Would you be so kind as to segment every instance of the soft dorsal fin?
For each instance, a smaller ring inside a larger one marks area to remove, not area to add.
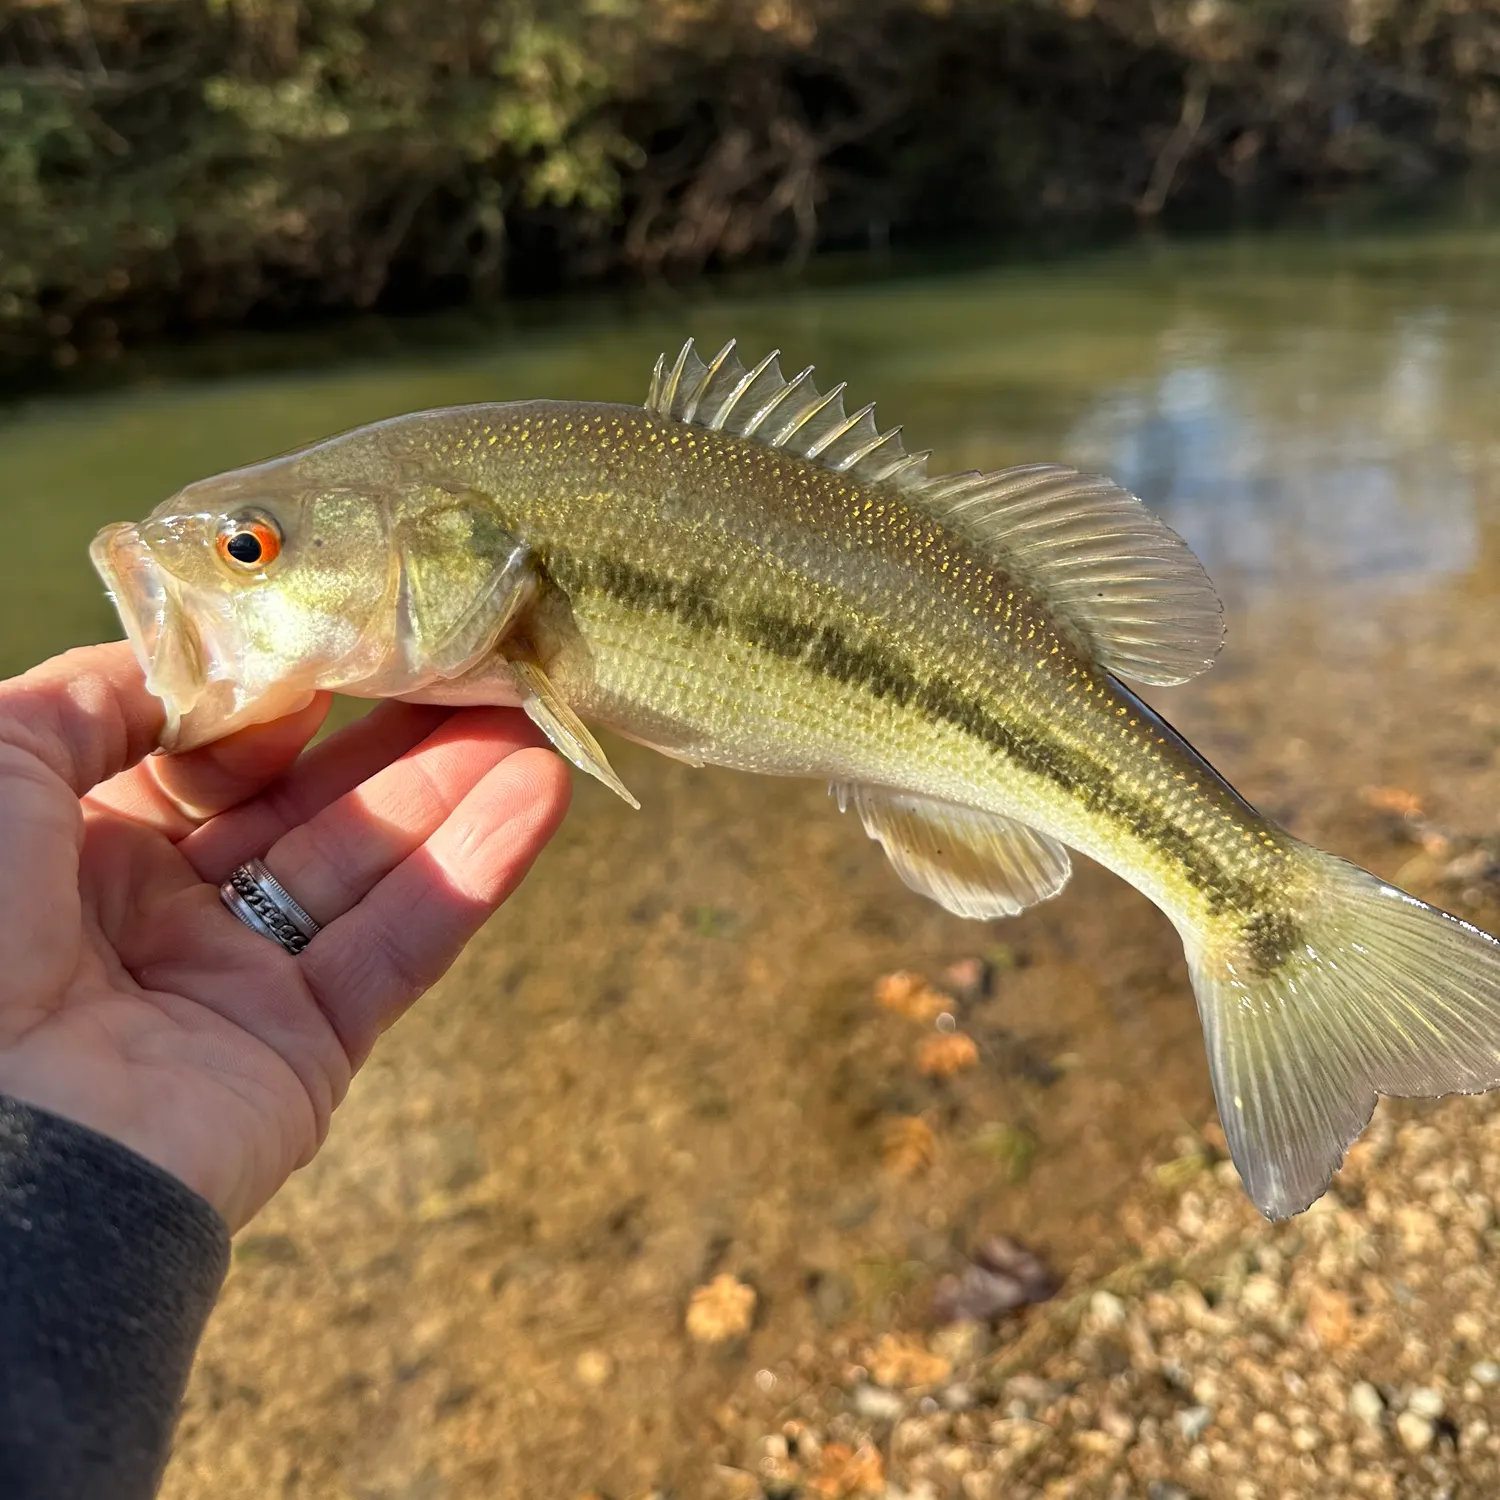
[[[963,535],[1025,586],[1074,636],[1076,642],[1096,663],[1123,677],[1152,686],[1184,682],[1211,667],[1223,643],[1223,607],[1202,565],[1185,542],[1130,493],[1107,478],[1040,463],[1000,471],[942,477],[922,484],[917,501],[946,527]]]
[[[764,442],[868,483],[893,483],[944,526],[964,537],[983,558],[1024,585],[1093,661],[1121,676],[1154,686],[1184,682],[1212,665],[1223,640],[1222,606],[1203,568],[1184,541],[1127,491],[1107,479],[1054,465],[1032,465],[985,474],[974,472],[928,479],[924,473],[928,453],[906,454],[897,428],[881,434],[869,405],[845,415],[842,384],[819,394],[810,367],[788,381],[781,373],[776,351],[748,370],[736,355],[733,340],[706,364],[689,339],[671,366],[662,355],[656,363],[646,407],[652,413]]]

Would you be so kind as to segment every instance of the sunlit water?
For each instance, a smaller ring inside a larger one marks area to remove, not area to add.
[[[1061,1265],[1108,1224],[1150,1152],[1211,1115],[1196,1023],[1174,934],[1125,886],[1085,868],[1061,898],[1009,925],[965,925],[906,892],[818,788],[700,772],[621,745],[613,759],[645,807],[638,815],[587,783],[563,832],[525,888],[361,1078],[323,1156],[258,1223],[200,1366],[171,1493],[214,1494],[225,1475],[297,1471],[285,1494],[492,1493],[490,1481],[533,1496],[644,1488],[703,1459],[705,1413],[756,1369],[849,1328],[918,1319],[933,1278],[979,1233],[1000,1230],[1037,1241]],[[1227,598],[1231,643],[1214,674],[1170,696],[1169,711],[1250,795],[1294,828],[1395,873],[1404,858],[1360,812],[1360,787],[1397,779],[1476,834],[1492,832],[1500,517],[1500,233],[1472,228],[1344,241],[1292,236],[1137,246],[1036,265],[909,275],[837,289],[689,301],[668,313],[594,305],[473,352],[35,402],[0,418],[7,545],[0,552],[0,671],[15,671],[65,646],[118,633],[85,554],[98,525],[143,513],[183,482],[405,409],[540,395],[639,401],[658,350],[737,337],[749,356],[780,345],[785,368],[815,363],[947,470],[1054,459],[1105,470],[1143,494],[1197,549]],[[1001,959],[994,996],[955,1007],[983,1058],[976,1072],[936,1085],[912,1066],[920,1030],[872,1006],[872,981],[902,964],[933,969],[972,952]],[[680,1333],[691,1287],[721,1268],[754,1280],[764,1311],[750,1346],[714,1363],[698,1357]],[[890,1122],[918,1114],[935,1124],[937,1160],[906,1177],[883,1166]],[[580,1382],[578,1358],[603,1351],[610,1378]],[[1023,1162],[995,1141],[1029,1141]]]
[[[43,400],[0,415],[0,456],[12,542],[0,558],[0,669],[12,671],[61,646],[110,633],[111,616],[83,561],[87,539],[104,521],[139,515],[184,482],[399,411],[458,402],[551,396],[639,401],[655,354],[691,334],[708,347],[735,336],[747,354],[780,345],[787,367],[814,362],[934,451],[933,471],[1045,458],[1101,467],[1135,488],[1192,542],[1216,578],[1266,600],[1311,582],[1461,571],[1474,550],[1475,499],[1500,464],[1500,233],[1477,229],[1357,243],[1293,237],[1130,248],[1079,256],[1050,266],[906,277],[844,290],[778,294],[766,300],[700,301],[664,315],[600,311],[501,339],[473,357],[349,367],[307,376],[175,383],[111,397]]]

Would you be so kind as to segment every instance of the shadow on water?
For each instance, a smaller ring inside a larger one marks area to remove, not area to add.
[[[1175,934],[1131,889],[1088,867],[1061,898],[1007,925],[967,925],[908,894],[819,787],[695,771],[622,745],[611,752],[645,809],[636,815],[589,781],[535,876],[363,1074],[318,1161],[251,1228],[197,1374],[167,1494],[574,1494],[691,1481],[711,1457],[720,1407],[758,1371],[805,1351],[809,1380],[856,1356],[865,1331],[921,1321],[935,1277],[982,1234],[1002,1231],[1041,1247],[1058,1267],[1116,1228],[1114,1209],[1152,1155],[1212,1117],[1195,1015]],[[1198,548],[1228,599],[1231,643],[1209,678],[1156,699],[1248,795],[1296,831],[1395,875],[1408,858],[1359,795],[1371,784],[1408,787],[1448,826],[1491,833],[1500,540],[1500,233],[1472,228],[1339,242],[1289,236],[1133,247],[1048,265],[954,271],[700,307],[530,330],[483,354],[35,403],[0,426],[11,545],[0,562],[0,667],[10,672],[64,645],[118,633],[84,561],[87,539],[103,521],[142,513],[181,482],[384,415],[423,406],[544,394],[639,400],[654,356],[689,333],[816,363],[934,452],[934,471],[1057,457],[1109,471],[1142,492]],[[978,1045],[980,1066],[940,1082],[915,1064],[924,1029],[873,1004],[876,978],[901,966],[936,973],[970,955],[993,965],[992,991],[955,999],[951,1013]],[[697,1349],[681,1331],[691,1289],[721,1269],[745,1277],[761,1294],[756,1328],[726,1353]],[[1415,870],[1420,893],[1493,923],[1489,888],[1442,888],[1440,872]],[[889,1161],[892,1122],[917,1116],[932,1130],[921,1162]]]

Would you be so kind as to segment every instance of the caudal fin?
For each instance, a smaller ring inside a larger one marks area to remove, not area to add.
[[[1273,1220],[1299,1213],[1326,1190],[1347,1149],[1370,1119],[1378,1095],[1418,1097],[1480,1092],[1500,1086],[1500,943],[1482,931],[1389,885],[1351,864],[1308,848],[1318,884],[1294,916],[1270,916],[1248,941],[1225,944],[1209,932],[1188,938],[1188,953],[1219,1111],[1234,1162],[1252,1200]]]

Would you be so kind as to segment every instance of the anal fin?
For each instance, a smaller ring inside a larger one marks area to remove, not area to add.
[[[831,788],[843,812],[852,803],[870,837],[881,844],[903,883],[959,916],[982,920],[1014,915],[1059,893],[1070,877],[1071,865],[1067,850],[1055,840],[1017,820],[909,793],[861,784],[836,784]]]
[[[510,665],[521,695],[521,706],[547,737],[555,749],[579,769],[594,777],[617,794],[633,808],[639,810],[640,804],[611,767],[604,752],[588,729],[559,694],[541,667],[525,660],[513,660]]]

